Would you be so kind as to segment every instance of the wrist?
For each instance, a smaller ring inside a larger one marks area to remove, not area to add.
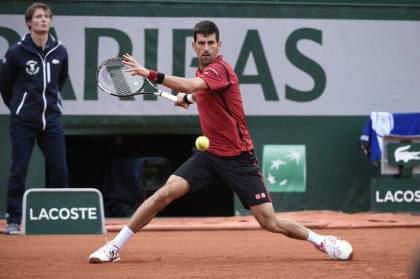
[[[149,74],[148,74],[147,78],[152,81],[155,81],[157,77],[157,71],[153,70],[149,70]]]
[[[183,98],[184,103],[190,104],[194,104],[195,102],[192,95],[194,94],[185,94]]]
[[[163,73],[158,72],[154,70],[149,70],[149,73],[147,77],[150,80],[155,82],[159,84],[163,83],[165,76]]]

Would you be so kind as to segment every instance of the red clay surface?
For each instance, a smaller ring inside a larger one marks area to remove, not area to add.
[[[350,241],[355,251],[353,262],[340,262],[331,260],[304,241],[298,241],[260,230],[252,217],[202,218],[157,218],[128,242],[121,254],[122,260],[116,263],[95,265],[88,264],[88,255],[106,242],[103,235],[78,235],[8,236],[0,235],[0,278],[244,278],[399,278],[410,278],[416,261],[416,256],[420,251],[420,215],[386,213],[376,214],[367,213],[347,214],[328,211],[310,211],[304,212],[278,213],[280,218],[292,218],[322,234],[334,234]],[[107,219],[107,230],[112,231],[118,230],[128,219]],[[108,233],[108,239],[112,239],[116,233]]]
[[[292,219],[309,228],[315,229],[328,228],[375,228],[398,227],[420,227],[420,214],[398,213],[376,213],[366,212],[350,214],[341,212],[322,210],[324,211],[302,211],[277,213],[278,218]],[[153,231],[178,230],[234,230],[259,229],[259,225],[253,216],[235,216],[231,217],[188,218],[156,218],[144,229]],[[123,225],[127,223],[127,219],[107,219],[107,232],[119,231]]]
[[[420,228],[373,228],[371,229],[341,229],[317,230],[323,234],[335,234],[351,241],[355,250],[353,262],[341,262],[328,259],[325,254],[319,252],[306,242],[293,240],[260,230],[176,231],[146,231],[138,233],[127,244],[121,254],[122,261],[109,264],[87,264],[88,254],[105,243],[104,236],[7,236],[1,235],[0,264],[1,278],[222,278],[345,278],[410,278],[413,268],[416,251],[420,243]],[[116,234],[110,233],[107,238],[111,238]]]

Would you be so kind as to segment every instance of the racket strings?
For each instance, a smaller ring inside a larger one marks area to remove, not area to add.
[[[109,91],[109,93],[120,96],[129,96],[138,91],[142,90],[142,84],[137,77],[133,77],[130,73],[126,72],[127,66],[123,63],[121,58],[114,58],[106,61],[103,65],[98,76],[98,81],[102,86],[105,90]]]
[[[121,71],[122,67],[121,65],[116,65],[112,64],[106,66],[106,71],[107,71],[114,86],[116,91],[122,95],[127,95],[131,93],[131,89],[123,72]]]

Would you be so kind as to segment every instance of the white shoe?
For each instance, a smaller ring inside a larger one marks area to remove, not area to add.
[[[118,261],[120,260],[119,252],[119,248],[114,245],[110,242],[106,242],[108,243],[106,244],[94,252],[89,256],[89,263],[102,263]]]
[[[19,225],[20,224],[13,223],[9,223],[11,224],[7,224],[4,230],[4,234],[7,235],[16,235],[20,234]]]
[[[353,256],[353,249],[351,245],[348,241],[342,240],[334,236],[329,235],[331,236],[325,236],[320,245],[319,250],[323,251],[324,252],[331,258],[338,260],[351,260]]]

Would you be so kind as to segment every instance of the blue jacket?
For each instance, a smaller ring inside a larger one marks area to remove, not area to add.
[[[12,124],[15,123],[35,127],[44,130],[48,127],[57,124],[61,115],[62,102],[60,92],[68,76],[68,58],[67,51],[63,45],[50,35],[45,49],[43,50],[35,45],[32,40],[30,34],[26,34],[21,41],[9,48],[2,62],[0,73],[0,91],[4,102],[10,110]]]

